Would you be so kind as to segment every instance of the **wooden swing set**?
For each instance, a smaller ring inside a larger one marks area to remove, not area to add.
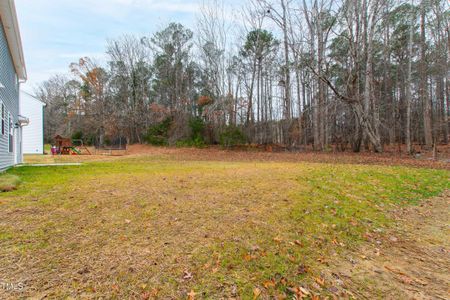
[[[55,155],[55,154],[62,155],[91,155],[91,153],[87,147],[86,147],[81,139],[75,139],[73,140],[69,138],[65,138],[59,135],[58,135],[54,137],[55,143],[55,150],[52,149],[52,154]]]

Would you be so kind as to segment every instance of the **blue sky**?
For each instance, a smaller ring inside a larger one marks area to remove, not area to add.
[[[22,38],[28,75],[28,82],[23,85],[24,90],[32,92],[37,84],[57,73],[67,73],[69,64],[84,56],[90,56],[100,61],[104,61],[104,52],[107,39],[117,37],[124,33],[145,34],[150,34],[162,28],[170,22],[174,21],[179,22],[193,29],[195,25],[195,17],[200,8],[201,0],[15,0]],[[224,0],[228,3],[237,2],[234,0]]]

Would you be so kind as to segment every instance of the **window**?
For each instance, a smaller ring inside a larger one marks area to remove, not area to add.
[[[14,139],[13,141],[14,132],[13,119],[11,114],[9,112],[9,152],[12,153],[13,151],[13,147]]]
[[[1,105],[1,134],[4,135],[5,135],[5,117],[6,113],[5,111],[5,107],[2,101],[1,103],[0,101]]]

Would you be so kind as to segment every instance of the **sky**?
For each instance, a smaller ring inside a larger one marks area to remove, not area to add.
[[[196,14],[200,11],[201,0],[15,0],[23,46],[28,77],[28,81],[21,86],[23,90],[32,93],[38,84],[55,74],[67,74],[69,70],[68,66],[82,57],[88,56],[102,63],[105,59],[105,51],[106,41],[126,33],[131,34],[149,35],[163,28],[171,22],[178,22],[194,30]],[[238,0],[225,0],[226,5],[232,6]]]

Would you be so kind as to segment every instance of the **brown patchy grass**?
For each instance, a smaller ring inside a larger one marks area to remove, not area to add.
[[[1,174],[0,172],[0,192],[9,192],[17,189],[17,188],[20,183],[20,179],[18,176],[6,174]]]
[[[415,169],[399,167],[271,161],[253,157],[215,149],[210,150],[149,148],[152,154],[134,154],[124,157],[88,162],[82,166],[66,167],[22,167],[9,172],[21,176],[23,183],[19,190],[0,197],[0,278],[6,282],[25,283],[25,290],[13,292],[0,291],[0,298],[35,297],[63,298],[67,297],[84,298],[185,298],[192,289],[199,299],[235,298],[250,299],[260,292],[260,298],[292,296],[300,286],[317,295],[337,293],[342,296],[351,295],[351,290],[344,287],[334,290],[331,281],[321,281],[329,262],[340,259],[345,251],[356,251],[364,240],[365,233],[391,226],[390,209],[412,204],[440,193],[448,187],[448,172],[443,170]],[[67,157],[72,161],[81,157]]]
[[[450,146],[441,146],[437,160],[432,159],[432,155],[431,151],[423,151],[418,157],[414,156],[406,155],[404,148],[400,154],[395,148],[386,148],[384,153],[363,152],[359,153],[355,153],[350,151],[344,152],[319,152],[306,149],[305,151],[295,152],[282,151],[278,152],[269,152],[260,147],[244,147],[241,149],[223,149],[218,146],[212,146],[203,149],[189,148],[156,147],[145,145],[132,145],[127,152],[128,156],[153,155],[167,156],[179,160],[203,160],[226,161],[256,161],[303,162],[326,163],[376,165],[399,166],[405,166],[422,168],[445,169],[450,170]]]
[[[346,285],[351,290],[357,298],[412,299],[444,299],[448,298],[450,287],[450,261],[449,257],[450,247],[449,237],[450,233],[450,191],[448,190],[442,195],[422,202],[420,206],[405,207],[391,211],[396,225],[385,233],[373,232],[366,236],[366,241],[358,251],[347,253],[345,260],[335,260],[326,277],[336,284]]]
[[[256,161],[265,162],[269,161],[286,162],[305,162],[343,164],[381,165],[392,166],[404,166],[422,168],[445,169],[450,171],[450,145],[439,147],[438,159],[434,160],[432,157],[432,151],[422,151],[419,157],[407,155],[403,146],[400,154],[396,146],[386,147],[384,153],[363,152],[359,153],[354,153],[350,151],[344,152],[319,152],[308,149],[298,152],[284,152],[286,151],[272,152],[264,151],[264,148],[254,146],[244,147],[237,149],[224,149],[218,146],[212,146],[200,149],[194,148],[158,147],[147,145],[134,144],[128,147],[128,151],[116,151],[109,155],[109,154],[61,156],[57,155],[53,156],[49,155],[25,155],[25,163],[54,163],[77,162],[100,161],[109,161],[118,159],[125,157],[156,156],[178,160],[199,161]],[[89,147],[91,153],[95,153],[94,147]],[[418,152],[420,148],[417,144],[415,147]]]

